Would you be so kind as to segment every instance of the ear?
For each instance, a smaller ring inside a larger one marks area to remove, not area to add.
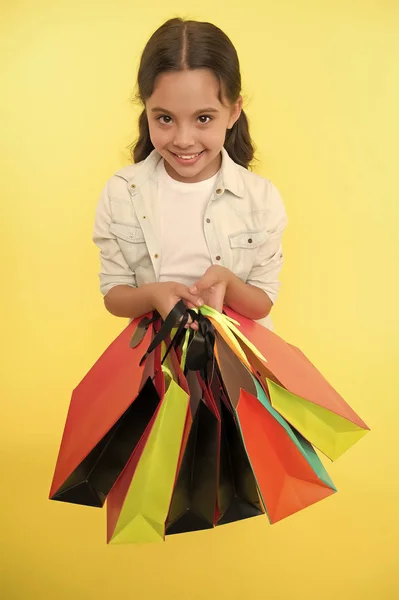
[[[243,99],[241,95],[240,95],[236,102],[232,105],[231,110],[230,118],[229,119],[227,129],[231,129],[236,122],[239,118],[242,110],[243,103]]]

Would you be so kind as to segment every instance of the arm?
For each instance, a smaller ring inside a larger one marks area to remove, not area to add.
[[[206,304],[221,312],[224,304],[243,315],[254,320],[260,319],[268,315],[272,306],[272,303],[267,294],[263,290],[244,282],[240,279],[228,269],[217,265],[213,265],[206,272],[201,279],[188,290],[193,294],[200,294]]]
[[[154,287],[157,284],[147,284],[137,288],[126,285],[117,285],[113,287],[109,291],[104,298],[104,305],[109,312],[115,316],[129,318],[133,319],[154,310]]]
[[[109,195],[109,181],[102,190],[96,210],[93,237],[93,241],[100,251],[100,261],[101,269],[99,274],[100,286],[100,290],[104,299],[115,286],[131,289],[133,293],[137,286],[135,274],[130,268],[121,250],[116,236],[112,233],[110,228],[113,219]]]
[[[122,285],[118,285],[112,288],[106,295],[104,299],[105,306],[110,313],[116,316],[121,317],[136,318],[146,313],[157,310],[164,320],[178,302],[182,299],[188,304],[200,307],[203,303],[202,299],[189,293],[187,286],[173,281],[172,282],[152,283],[146,284],[136,288]]]
[[[228,280],[224,302],[228,306],[238,313],[248,318],[255,320],[261,319],[265,317],[270,313],[273,303],[267,294],[260,288],[244,282],[232,273],[229,272]]]
[[[260,291],[263,291],[267,297],[268,311],[261,318],[268,315],[277,298],[280,285],[279,276],[284,261],[282,245],[282,238],[287,222],[287,217],[284,205],[280,194],[277,188],[270,182],[270,194],[266,216],[268,237],[259,249],[256,258],[255,262],[249,274],[246,282],[249,289],[254,287]]]

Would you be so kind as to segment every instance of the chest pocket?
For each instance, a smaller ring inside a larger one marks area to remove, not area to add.
[[[268,236],[267,229],[262,230],[250,231],[243,231],[229,235],[229,242],[232,255],[232,269],[235,274],[245,281],[247,278],[255,262],[255,261],[259,247],[267,240]]]
[[[148,251],[143,232],[141,228],[123,223],[110,222],[110,230],[116,237],[122,253],[126,261],[131,269],[134,270],[142,261],[148,257]]]
[[[144,235],[141,228],[130,225],[119,223],[111,222],[110,227],[110,231],[119,239],[132,243],[145,243]]]
[[[230,246],[233,249],[237,248],[240,249],[252,249],[257,248],[265,242],[268,236],[266,229],[261,231],[249,231],[232,234],[229,236]]]

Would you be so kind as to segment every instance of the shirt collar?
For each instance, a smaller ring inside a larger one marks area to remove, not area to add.
[[[244,183],[241,175],[239,171],[240,167],[232,160],[224,147],[221,148],[222,160],[220,172],[215,186],[223,190],[227,190],[239,197],[244,197]],[[128,183],[133,183],[138,187],[150,178],[156,180],[156,169],[158,164],[162,157],[155,148],[143,162],[141,168],[130,178]]]

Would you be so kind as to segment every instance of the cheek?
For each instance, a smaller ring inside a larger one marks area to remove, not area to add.
[[[206,137],[207,140],[210,145],[220,145],[220,143],[224,144],[224,141],[226,133],[226,128],[222,125],[218,124],[218,126],[208,130]]]
[[[170,139],[171,133],[166,130],[162,130],[157,126],[153,124],[149,123],[149,130],[151,141],[155,148],[161,147],[167,143]]]

